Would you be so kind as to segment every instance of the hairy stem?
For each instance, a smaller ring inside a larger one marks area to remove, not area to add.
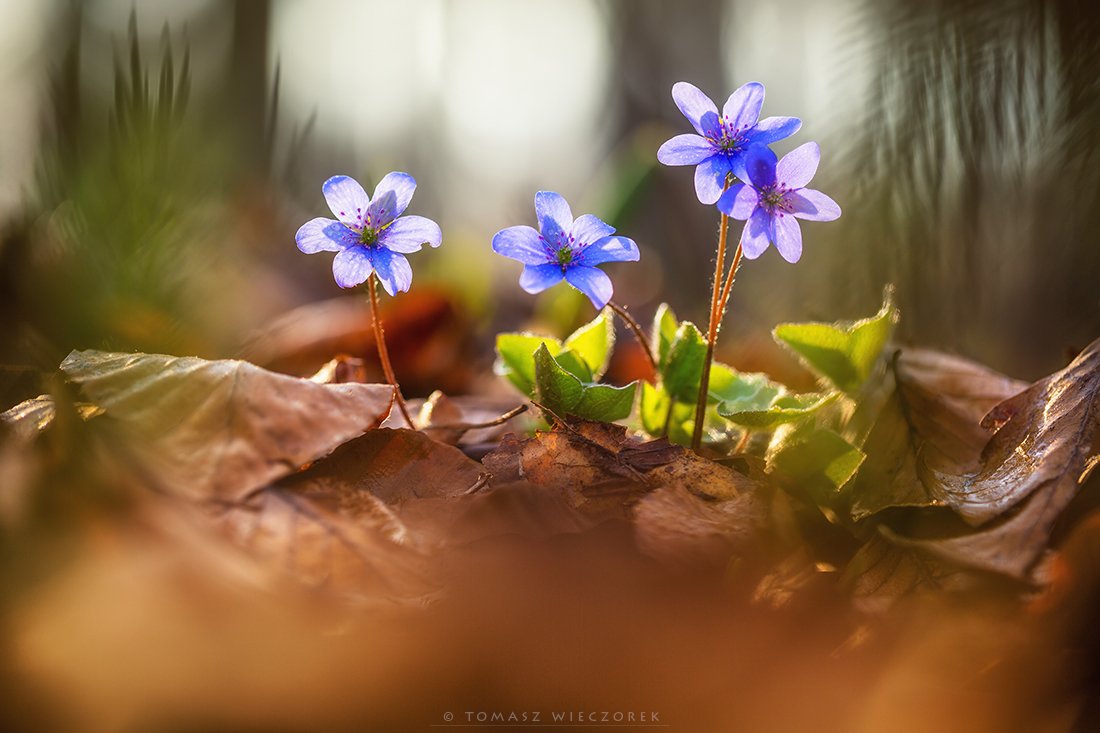
[[[378,354],[386,380],[394,389],[395,400],[400,412],[410,428],[415,429],[415,424],[410,416],[398,383],[393,371],[385,341],[383,327],[378,314],[377,279],[376,273],[372,273],[368,281],[368,289],[372,323]]]
[[[739,241],[731,266],[724,283],[719,301],[719,323],[724,317],[730,294],[742,257],[742,242]]]
[[[628,328],[633,334],[642,348],[646,356],[654,375],[655,380],[658,374],[658,365],[650,342],[643,329],[633,317],[627,312],[625,308],[610,300],[607,305],[620,317]]]
[[[712,294],[707,333],[705,358],[703,364],[696,408],[691,447],[697,454],[700,450],[708,396],[709,379],[720,319],[719,312],[720,294],[723,278],[729,223],[729,218],[724,212],[721,216],[715,271],[712,286]],[[727,180],[726,189],[730,186]]]

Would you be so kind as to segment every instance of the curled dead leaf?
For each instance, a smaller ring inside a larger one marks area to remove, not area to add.
[[[1026,384],[959,357],[931,350],[906,348],[894,360],[895,394],[885,403],[863,447],[868,458],[848,488],[853,519],[860,520],[891,507],[950,507],[969,520],[979,524],[1004,510],[961,488],[950,477],[978,469],[981,453],[992,433],[980,424],[984,415],[995,405],[1026,388]]]
[[[209,361],[197,358],[87,351],[71,353],[60,366],[64,375],[79,388],[82,395],[124,426],[149,474],[166,490],[195,499],[242,499],[251,492],[325,454],[350,439],[379,425],[389,412],[393,391],[388,385],[322,384],[270,372],[245,362],[233,360]]]
[[[329,492],[335,496],[346,497],[353,494],[370,494],[388,504],[396,506],[413,499],[460,497],[476,484],[484,471],[483,467],[454,447],[440,443],[419,432],[401,429],[380,428],[369,432],[344,444],[306,470],[283,481],[283,485],[299,490]]]
[[[1100,421],[1100,340],[1083,351],[1070,365],[994,408],[985,424],[998,429],[982,453],[980,468],[972,473],[940,477],[954,496],[965,497],[967,507],[981,507],[981,511],[968,513],[971,520],[997,514],[978,528],[945,537],[919,538],[892,531],[891,539],[900,546],[915,548],[960,565],[990,571],[1025,580],[1047,548],[1053,526],[1088,477],[1100,457],[1097,426]]]

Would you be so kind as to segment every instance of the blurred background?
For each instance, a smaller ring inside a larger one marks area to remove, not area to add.
[[[845,209],[839,222],[804,226],[805,255],[792,267],[771,251],[741,269],[719,355],[736,366],[782,373],[785,367],[768,334],[778,321],[858,318],[876,312],[885,283],[895,283],[902,314],[899,338],[961,353],[1025,380],[1043,376],[1100,334],[1100,160],[1100,9],[1085,0],[791,0],[780,5],[734,0],[413,0],[86,0],[0,0],[0,324],[0,397],[5,407],[40,392],[40,375],[75,347],[245,358],[289,372],[308,374],[338,351],[374,361],[362,295],[338,291],[330,276],[331,257],[298,253],[293,233],[308,218],[328,215],[319,185],[337,172],[356,176],[368,189],[389,170],[407,170],[420,182],[410,212],[434,218],[444,228],[444,247],[413,255],[413,291],[385,303],[398,373],[410,394],[488,390],[494,333],[527,325],[562,332],[592,316],[588,302],[563,285],[535,299],[518,288],[519,264],[491,255],[488,241],[500,227],[532,222],[535,190],[557,190],[581,213],[595,213],[638,241],[642,262],[609,267],[619,300],[646,322],[662,300],[684,317],[704,323],[718,215],[693,197],[692,168],[663,168],[654,157],[662,140],[690,129],[669,96],[673,82],[689,79],[718,102],[749,79],[767,85],[764,115],[799,115],[803,130],[776,146],[779,153],[814,139],[824,151],[816,183]],[[638,365],[618,364],[620,378]]]

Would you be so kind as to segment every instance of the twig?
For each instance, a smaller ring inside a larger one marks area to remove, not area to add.
[[[431,424],[424,426],[423,430],[458,430],[465,431],[496,426],[500,425],[525,412],[529,409],[527,405],[523,404],[491,420],[480,423],[453,423]]]
[[[476,493],[486,486],[492,475],[488,473],[481,473],[475,483],[471,487],[464,491],[462,495],[467,496]]]

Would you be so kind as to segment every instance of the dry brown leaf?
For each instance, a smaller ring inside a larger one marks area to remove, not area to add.
[[[982,455],[981,469],[972,474],[943,477],[955,495],[967,497],[969,503],[999,507],[1006,514],[976,530],[945,538],[917,539],[895,534],[891,539],[904,546],[919,548],[951,562],[1025,579],[1048,545],[1052,527],[1100,459],[1100,448],[1097,444],[1097,425],[1100,420],[1100,340],[1083,351],[1070,365],[993,409],[984,424],[997,430]]]
[[[397,505],[412,499],[437,498],[451,498],[462,496],[478,483],[484,472],[483,467],[456,448],[435,441],[420,432],[382,428],[367,433],[342,445],[323,460],[316,462],[308,470],[286,479],[282,484],[295,490],[330,492],[335,496],[347,496],[354,492],[369,493],[388,504]]]
[[[366,365],[363,359],[344,354],[340,354],[324,364],[309,379],[314,382],[321,384],[368,383],[369,381]]]
[[[53,397],[49,395],[40,396],[27,400],[14,406],[0,415],[0,423],[5,424],[16,438],[22,441],[30,441],[53,423],[56,413]],[[89,419],[103,413],[103,409],[89,403],[78,403],[73,406],[79,416],[84,419]]]
[[[392,390],[388,385],[339,384],[325,385],[270,372],[245,362],[233,360],[209,361],[197,358],[87,351],[71,353],[60,366],[65,376],[79,387],[84,397],[104,409],[109,416],[119,421],[134,439],[134,449],[146,465],[150,476],[168,490],[190,498],[237,500],[331,451],[336,446],[379,425],[389,412]]]
[[[625,518],[631,505],[655,487],[676,485],[704,499],[731,500],[753,492],[757,485],[755,481],[730,468],[699,457],[681,447],[669,444],[667,440],[646,441],[630,436],[622,426],[592,421],[575,421],[548,432],[540,432],[528,440],[506,435],[497,449],[485,457],[484,464],[494,476],[494,482],[526,480],[536,485],[564,492],[573,505],[594,513]]]
[[[423,602],[439,590],[438,581],[432,579],[428,556],[416,544],[404,525],[383,502],[367,492],[346,488],[338,493],[326,488],[327,482],[297,483],[296,488],[270,487],[255,493],[242,503],[226,507],[215,515],[217,523],[253,558],[295,577],[308,586],[327,589],[339,594],[370,602]]]
[[[935,589],[954,588],[959,589],[966,585],[968,578],[958,569],[916,551],[898,546],[881,534],[875,534],[854,556],[845,571],[844,581],[850,590],[855,608],[867,613],[883,613],[894,607],[898,602],[914,593]]]
[[[1004,510],[954,486],[946,477],[977,470],[982,449],[988,443],[991,432],[980,424],[985,414],[998,403],[1026,388],[1026,384],[1009,378],[968,360],[928,349],[904,349],[895,360],[895,395],[885,403],[863,447],[868,458],[846,491],[852,498],[851,514],[856,521],[891,507],[950,507],[969,521],[980,524]]]
[[[634,507],[632,512],[635,534],[641,552],[674,565],[688,567],[724,567],[738,551],[743,550],[759,537],[766,519],[766,511],[756,494],[747,492],[737,497],[723,500],[705,500],[680,485],[659,487],[641,499]]]
[[[563,493],[549,490],[524,481],[492,485],[469,496],[453,499],[424,499],[405,502],[397,510],[400,518],[423,543],[447,550],[495,538],[543,541],[563,534],[578,534],[592,530],[602,519],[575,507]]]

